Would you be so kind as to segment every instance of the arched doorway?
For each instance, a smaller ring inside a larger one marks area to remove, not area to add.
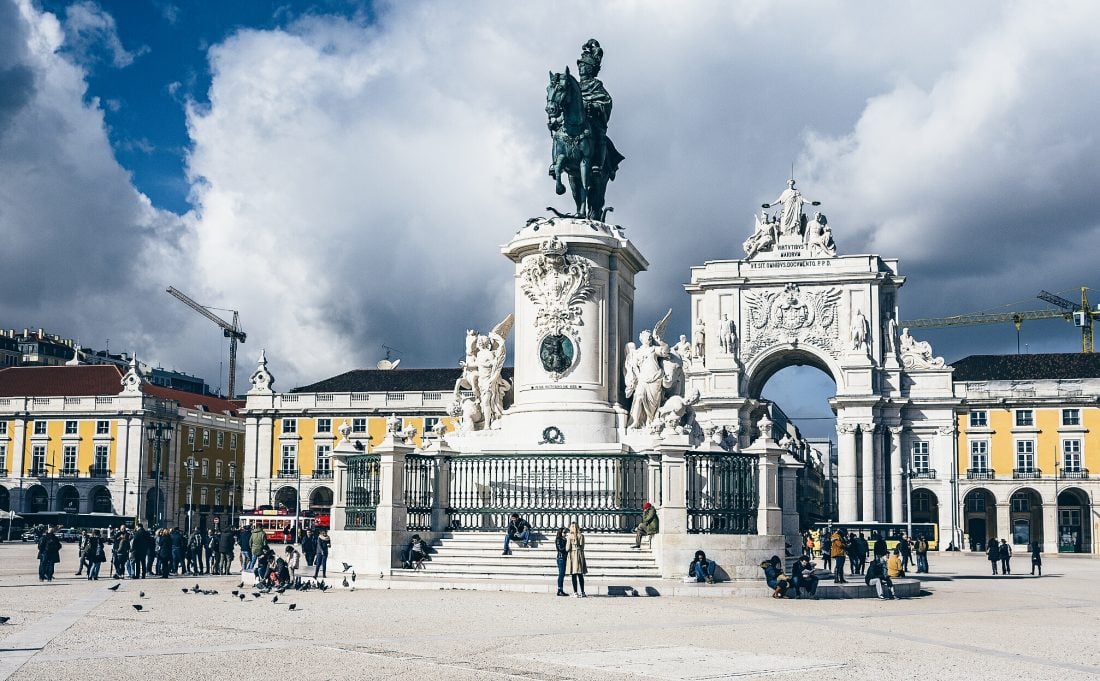
[[[926,523],[939,524],[939,508],[938,499],[935,493],[928,489],[922,488],[913,490],[912,495],[912,521],[915,523]]]
[[[1082,490],[1078,488],[1069,488],[1060,492],[1057,500],[1058,532],[1057,537],[1058,551],[1062,553],[1092,553],[1091,521],[1091,511],[1088,495]]]
[[[11,506],[10,493],[6,487],[0,486],[0,510],[5,511],[11,511]]]
[[[73,514],[78,514],[80,511],[80,495],[78,491],[74,486],[67,485],[60,488],[55,499],[55,511]]]
[[[989,490],[982,488],[976,488],[968,491],[963,499],[964,517],[964,526],[967,534],[966,543],[970,551],[983,551],[987,548],[989,539],[995,536],[997,525],[997,513],[995,497]]]
[[[1010,498],[1010,517],[1011,543],[1018,546],[1026,546],[1036,540],[1042,547],[1044,540],[1042,516],[1042,499],[1038,492],[1030,488],[1022,488],[1014,491]]]
[[[818,523],[837,519],[837,473],[834,460],[836,449],[836,419],[830,404],[837,392],[835,383],[826,366],[810,353],[792,352],[785,359],[760,367],[756,378],[750,382],[750,396],[772,403],[769,414],[774,423],[772,436],[779,442],[786,442],[794,455],[807,465],[797,471],[797,493],[800,529],[806,529]],[[750,414],[749,423],[756,424],[763,411],[755,408]],[[799,439],[807,444],[799,447]]]
[[[333,492],[330,488],[322,486],[314,489],[311,493],[309,499],[309,510],[318,513],[326,513],[330,512],[333,501]]]
[[[41,485],[34,485],[25,492],[25,500],[24,504],[26,512],[35,513],[43,513],[49,511],[49,496],[45,488]]]
[[[298,507],[298,502],[297,491],[294,487],[284,486],[278,490],[274,498],[274,504],[277,509],[285,509],[293,513]]]
[[[112,497],[108,489],[102,486],[95,487],[90,495],[91,509],[92,513],[102,513],[109,514],[113,513],[113,508]]]

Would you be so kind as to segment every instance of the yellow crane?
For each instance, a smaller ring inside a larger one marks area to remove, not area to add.
[[[904,320],[899,324],[905,328],[920,328],[1012,322],[1016,327],[1019,346],[1019,332],[1023,321],[1058,318],[1062,318],[1073,322],[1082,331],[1082,352],[1089,353],[1094,352],[1093,331],[1093,322],[1100,317],[1100,308],[1092,309],[1087,296],[1088,287],[1080,287],[1081,303],[1079,304],[1046,291],[1041,291],[1037,297],[1058,306],[1061,309],[1051,309],[999,312],[977,312],[944,317]]]

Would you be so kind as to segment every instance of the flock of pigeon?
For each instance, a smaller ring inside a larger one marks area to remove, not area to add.
[[[310,579],[304,580],[300,577],[296,577],[294,581],[288,584],[273,588],[269,586],[255,589],[251,591],[247,590],[243,581],[230,593],[241,602],[245,601],[249,592],[255,601],[266,595],[275,594],[270,603],[279,604],[280,596],[284,595],[288,590],[302,592],[317,590],[323,593],[334,588],[324,580]],[[192,588],[181,588],[182,594],[212,596],[220,595],[217,590],[209,589],[202,589],[197,582]],[[351,565],[347,563],[342,563],[344,573],[350,572],[350,583],[347,574],[343,575],[342,586],[354,591],[352,584],[356,581],[357,576]],[[135,603],[130,606],[136,611],[141,612],[145,611],[145,606],[140,603]],[[111,591],[118,591],[121,586],[121,582],[106,588]],[[10,621],[10,616],[0,616],[0,626]],[[291,611],[297,610],[297,603],[289,603],[286,608]],[[138,599],[145,599],[146,595],[144,591],[139,591]]]

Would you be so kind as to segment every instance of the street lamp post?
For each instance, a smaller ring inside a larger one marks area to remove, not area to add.
[[[193,486],[195,469],[199,466],[193,454],[204,450],[194,450],[192,454],[184,464],[188,470],[189,480],[188,505],[187,512],[187,533],[190,537],[192,530],[192,520],[194,504]]]
[[[154,475],[155,479],[155,519],[157,527],[163,527],[163,514],[164,510],[162,501],[160,485],[162,474],[162,443],[171,443],[174,428],[173,424],[160,421],[149,423],[147,432],[149,441],[154,445],[156,458]]]
[[[230,500],[230,519],[229,526],[230,528],[235,527],[235,500],[236,478],[236,471],[237,467],[235,462],[229,462],[230,484],[230,488],[229,492]]]

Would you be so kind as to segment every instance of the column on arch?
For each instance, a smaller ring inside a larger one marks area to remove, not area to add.
[[[864,522],[872,522],[876,520],[874,486],[875,476],[874,433],[875,425],[871,423],[860,424],[861,436],[861,453],[862,473],[861,478],[862,500],[862,510],[860,520]]]
[[[837,427],[838,437],[837,507],[839,523],[854,522],[859,519],[858,512],[856,430],[856,424],[838,423]]]
[[[891,496],[891,503],[890,522],[899,523],[904,519],[904,488],[902,475],[904,443],[905,435],[903,427],[899,426],[888,427],[889,437],[889,460],[887,464],[889,473]]]

